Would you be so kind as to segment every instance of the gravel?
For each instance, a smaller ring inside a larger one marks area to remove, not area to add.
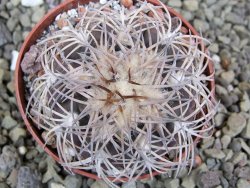
[[[250,1],[206,0],[166,0],[169,6],[176,9],[205,37],[209,38],[211,42],[210,50],[211,56],[215,63],[216,93],[216,98],[220,103],[215,119],[216,128],[211,138],[204,140],[197,145],[202,164],[191,171],[187,176],[188,169],[182,170],[174,180],[166,175],[157,176],[151,180],[145,180],[120,184],[122,188],[156,188],[173,187],[192,188],[196,187],[203,188],[209,187],[224,188],[231,187],[243,188],[250,187],[250,107],[250,38]],[[65,171],[46,154],[27,133],[17,108],[14,98],[14,86],[13,82],[16,59],[22,43],[31,29],[48,11],[63,0],[0,0],[0,7],[0,126],[0,188],[14,187],[21,188],[30,186],[36,188],[44,187],[53,188],[109,188],[103,181],[96,181],[85,177],[72,175]],[[38,58],[29,56],[27,60],[27,71],[35,71],[37,67],[29,64],[29,60]]]

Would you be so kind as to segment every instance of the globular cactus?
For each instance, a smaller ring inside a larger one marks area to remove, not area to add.
[[[78,7],[77,15],[73,18],[63,18],[61,28],[44,35],[36,45],[42,49],[38,60],[43,66],[32,83],[27,109],[28,116],[46,133],[44,137],[46,143],[54,145],[57,149],[62,164],[67,169],[80,169],[91,170],[106,181],[111,183],[121,178],[136,179],[141,175],[147,173],[153,176],[153,172],[165,173],[171,170],[179,171],[188,165],[192,166],[194,158],[194,138],[208,136],[213,129],[213,117],[215,113],[216,103],[213,97],[213,91],[208,87],[208,83],[213,79],[213,75],[204,74],[211,59],[205,51],[204,45],[207,41],[200,36],[194,35],[182,26],[181,20],[177,17],[172,17],[165,6],[156,6],[146,2],[139,1],[134,5],[127,8],[120,6],[114,1],[109,1],[103,5],[96,3]],[[107,177],[113,177],[112,181]]]

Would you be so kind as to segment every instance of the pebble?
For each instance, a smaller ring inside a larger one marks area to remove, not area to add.
[[[166,179],[164,182],[165,187],[170,188],[174,188],[179,187],[180,181],[180,180],[176,178],[174,179]]]
[[[225,17],[225,20],[231,23],[236,24],[244,24],[244,21],[241,16],[240,16],[233,12],[229,12]]]
[[[15,127],[16,125],[17,127],[17,121],[13,119],[10,115],[8,115],[4,117],[2,121],[1,126],[8,130],[9,130]]]
[[[247,93],[248,92],[244,92],[242,99],[240,103],[240,107],[241,111],[246,112],[250,110],[250,102],[249,97]]]
[[[3,147],[2,152],[0,156],[0,179],[2,178],[6,178],[11,172],[18,164],[18,156],[16,150],[14,146],[10,146],[8,145]]]
[[[250,120],[248,119],[246,126],[243,130],[241,134],[242,137],[248,139],[250,139]]]
[[[13,39],[11,39],[11,34],[7,27],[6,28],[6,24],[0,19],[0,47],[9,42]]]
[[[17,6],[20,4],[21,0],[11,0],[11,3],[14,4],[12,5],[16,7]]]
[[[244,128],[245,128],[246,124],[246,119],[242,114],[238,113],[232,113],[229,117],[227,121],[227,126],[223,127],[222,129],[223,133],[231,137],[234,137],[241,133]]]
[[[167,5],[171,7],[175,7],[180,8],[182,5],[182,1],[180,0],[169,0],[167,4]]]
[[[222,72],[221,74],[221,78],[227,82],[229,84],[234,80],[235,76],[235,75],[234,71],[230,70],[228,71]]]
[[[199,173],[198,183],[199,187],[202,188],[209,188],[214,187],[218,185],[220,185],[220,173],[217,171],[206,171],[208,172],[204,172],[200,174]]]
[[[197,19],[195,19],[194,22],[194,27],[198,30],[196,31],[201,31],[202,33],[208,30],[209,28],[209,24],[203,20]]]
[[[67,188],[65,186],[59,183],[55,182],[50,182],[49,184],[49,188]]]
[[[15,188],[26,188],[30,187],[38,188],[42,188],[41,183],[39,177],[39,175],[37,171],[33,171],[30,167],[25,166],[21,166],[18,172],[17,185],[17,187]]]
[[[138,188],[136,186],[136,182],[134,181],[129,182],[123,183],[123,184],[121,188]]]
[[[21,155],[25,155],[27,152],[27,148],[24,146],[20,146],[18,149],[19,154]]]
[[[39,7],[41,8],[36,8],[33,13],[31,19],[33,23],[35,23],[39,22],[41,18],[45,15],[45,8],[43,7]]]
[[[225,118],[226,120],[226,115],[223,113],[218,113],[216,114],[214,120],[215,118],[215,126],[217,127],[221,127],[219,126],[223,125]]]
[[[245,188],[250,187],[250,182],[244,179],[239,179],[237,182],[237,188]]]
[[[81,188],[82,182],[82,177],[78,175],[69,175],[65,178],[64,182],[65,188]]]
[[[15,143],[17,142],[19,138],[27,136],[25,135],[27,134],[25,129],[18,127],[16,127],[10,131],[9,135],[12,141]]]
[[[237,152],[236,154],[235,152],[232,158],[232,162],[235,166],[237,164],[243,166],[246,164],[247,160],[247,155],[243,152]]]
[[[225,158],[225,154],[219,149],[212,148],[210,149],[205,149],[204,152],[208,157],[211,157],[217,159],[221,159]]]
[[[21,0],[21,5],[27,7],[33,7],[38,6],[44,3],[44,0],[31,0],[33,1],[29,0]]]
[[[231,141],[231,137],[227,135],[223,135],[221,139],[222,147],[224,149],[228,148],[229,145]]]
[[[15,71],[17,61],[19,53],[18,51],[14,50],[13,50],[11,54],[12,55],[11,60],[11,64],[10,69],[11,71]]]
[[[8,61],[6,59],[0,58],[0,69],[7,70],[9,68]]]
[[[30,27],[31,26],[31,22],[30,17],[28,14],[21,14],[20,17],[20,22],[23,27]]]
[[[109,187],[104,181],[100,180],[96,181],[89,187],[92,188],[109,188]]]
[[[247,179],[249,180],[250,178],[250,167],[249,166],[245,166],[243,167],[237,167],[234,171],[234,175],[235,175],[240,178]]]
[[[189,11],[194,11],[198,10],[199,6],[198,0],[186,0],[184,1],[183,2],[184,8],[185,8]]]

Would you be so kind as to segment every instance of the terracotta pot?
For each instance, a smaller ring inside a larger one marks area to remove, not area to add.
[[[43,31],[54,21],[56,16],[61,13],[68,10],[76,7],[80,4],[86,4],[90,2],[90,0],[67,0],[46,14],[39,23],[35,26],[27,37],[21,48],[17,62],[16,66],[15,75],[15,85],[16,97],[19,110],[26,125],[28,130],[36,141],[38,142],[51,157],[58,162],[60,162],[60,160],[55,149],[45,146],[45,143],[41,136],[41,131],[34,125],[30,119],[28,119],[25,112],[26,110],[25,89],[23,77],[23,73],[20,65],[25,53],[28,51],[31,45],[35,44],[37,39],[41,36]],[[193,35],[199,35],[197,31],[178,13],[171,8],[167,7],[171,15],[179,17],[182,21],[184,27],[191,31]],[[97,175],[87,171],[75,169],[73,169],[72,172],[94,179],[99,179]],[[214,71],[213,64],[210,62],[204,74],[211,75]],[[208,86],[211,91],[214,91],[215,85],[214,81],[210,81]],[[155,0],[148,0],[151,4],[160,5],[159,1]],[[140,179],[145,179],[150,177],[149,173],[143,175],[138,178]],[[200,138],[196,138],[195,140],[196,144]],[[125,181],[128,179],[124,178],[119,181]],[[153,175],[157,175],[157,172],[153,172]],[[95,0],[93,0],[93,2],[98,2]],[[110,178],[111,180],[114,178]]]

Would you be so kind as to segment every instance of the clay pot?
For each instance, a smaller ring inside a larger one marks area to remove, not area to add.
[[[50,148],[49,146],[45,146],[45,143],[41,135],[41,131],[33,123],[30,119],[28,119],[25,112],[27,103],[25,99],[25,89],[23,77],[23,73],[20,65],[25,53],[29,50],[30,46],[36,43],[36,40],[41,36],[43,31],[54,21],[56,16],[61,13],[68,10],[76,7],[80,4],[86,4],[90,2],[90,0],[67,0],[46,14],[39,23],[35,26],[27,37],[21,48],[17,62],[15,72],[15,87],[17,103],[19,110],[26,125],[28,130],[33,137],[43,148],[52,158],[58,162],[60,162],[60,160],[55,149]],[[199,35],[197,31],[178,13],[171,8],[167,7],[171,15],[178,17],[182,20],[183,27],[182,29],[187,31],[190,30],[193,35]],[[94,179],[99,179],[97,175],[92,173],[88,171],[83,170],[73,169],[72,171],[77,174],[78,174]],[[204,73],[210,76],[214,71],[213,65],[211,61]],[[208,86],[211,91],[214,91],[215,85],[214,81],[210,81]],[[143,175],[138,178],[140,179],[145,179],[150,177],[149,173]],[[149,0],[147,1],[153,4],[158,5],[161,4],[156,0]],[[196,144],[200,138],[196,138],[195,140]],[[153,175],[157,175],[159,172],[153,172]],[[124,178],[119,181],[125,181],[128,179]],[[97,0],[93,0],[94,3]],[[111,180],[114,178],[110,178]]]

